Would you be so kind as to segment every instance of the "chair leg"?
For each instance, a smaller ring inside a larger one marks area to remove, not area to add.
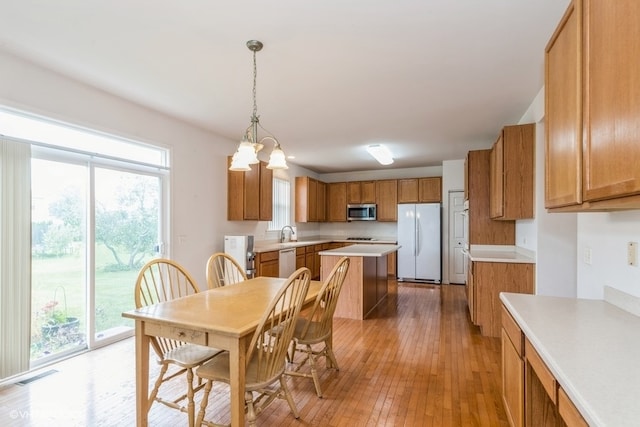
[[[160,386],[162,383],[165,375],[168,369],[168,365],[169,364],[163,363],[159,374],[154,385],[154,389],[152,391],[149,397],[149,407],[151,407],[157,396]]]
[[[316,393],[318,397],[322,398],[322,392],[319,378],[317,370],[317,356],[315,355],[311,346],[307,344],[307,350],[309,363],[311,374],[313,380]]]
[[[250,426],[256,426],[256,421],[257,415],[255,409],[253,398],[253,392],[245,392],[245,405],[247,412],[247,420]]]
[[[196,421],[196,426],[201,426],[203,422],[210,392],[212,388],[213,381],[208,379],[205,385],[202,399],[199,412]]]
[[[333,368],[339,371],[339,367],[334,354],[329,340],[325,340],[325,353],[327,357],[327,361],[331,362],[326,364],[328,368]]]
[[[194,418],[195,408],[194,400],[193,377],[193,371],[190,367],[187,371],[187,411],[188,415],[189,427],[194,427]]]
[[[297,419],[300,417],[297,408],[289,390],[288,386],[285,380],[284,376],[280,376],[280,383],[282,391],[283,392],[292,412],[295,418]]]

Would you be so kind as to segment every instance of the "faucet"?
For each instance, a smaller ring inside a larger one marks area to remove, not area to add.
[[[285,241],[285,237],[284,232],[286,228],[290,229],[291,233],[291,235],[295,235],[295,231],[293,229],[290,225],[284,225],[286,226],[282,227],[280,234],[280,243],[282,243]]]

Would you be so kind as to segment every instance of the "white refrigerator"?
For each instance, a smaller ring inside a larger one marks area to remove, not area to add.
[[[441,283],[441,267],[442,263],[441,250],[441,203],[423,203],[419,204],[398,204],[397,239],[401,247],[397,254],[397,273],[399,281],[414,281],[434,283]]]

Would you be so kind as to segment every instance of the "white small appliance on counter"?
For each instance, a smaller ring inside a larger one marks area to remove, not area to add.
[[[254,240],[254,235],[246,235],[224,236],[224,237],[224,252],[234,258],[240,265],[249,279],[255,276],[255,263]]]

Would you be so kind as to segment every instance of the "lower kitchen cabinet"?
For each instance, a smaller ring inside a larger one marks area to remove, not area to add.
[[[587,427],[588,425],[575,406],[524,333],[504,305],[501,310],[502,326],[502,398],[509,425],[516,427],[526,426],[531,427]]]
[[[520,427],[524,426],[524,370],[525,364],[523,350],[523,336],[522,332],[506,309],[502,307],[502,361],[502,398],[507,418],[511,426]]]
[[[534,294],[534,280],[535,264],[529,263],[497,262],[471,261],[470,271],[467,278],[472,280],[467,287],[471,293],[468,301],[473,322],[480,327],[482,335],[497,337],[501,337],[501,303],[499,299],[500,292],[506,292],[530,294]]]
[[[270,251],[268,252],[261,252],[256,254],[256,276],[277,277],[279,276],[279,251]]]

